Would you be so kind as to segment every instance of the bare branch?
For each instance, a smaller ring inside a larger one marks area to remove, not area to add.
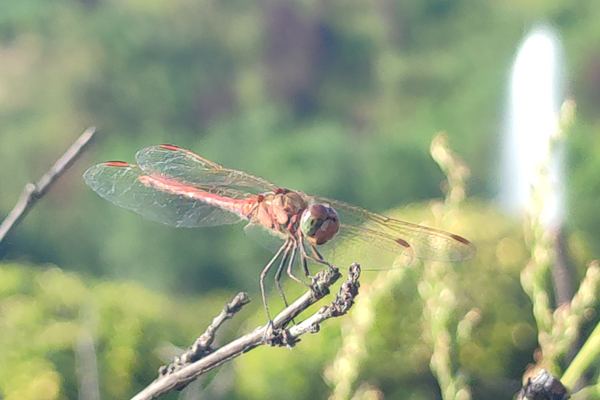
[[[342,286],[334,301],[329,306],[325,306],[312,316],[298,324],[293,326],[288,331],[290,335],[286,338],[288,342],[291,340],[295,343],[300,340],[298,337],[306,333],[314,333],[318,332],[320,323],[330,318],[345,315],[354,303],[354,299],[358,294],[359,284],[358,280],[360,276],[360,266],[357,264],[352,264],[349,270],[349,275],[347,280]]]
[[[206,355],[190,364],[182,365],[181,360],[177,360],[168,367],[162,367],[158,378],[147,387],[135,396],[131,400],[147,400],[154,399],[174,389],[180,390],[201,375],[261,345],[266,344],[272,346],[285,346],[292,347],[300,340],[299,336],[306,333],[315,333],[319,331],[319,324],[327,319],[343,315],[347,312],[354,302],[359,286],[360,267],[357,263],[351,265],[348,279],[342,286],[335,300],[328,306],[323,307],[313,315],[304,321],[288,329],[284,328],[298,315],[329,293],[329,287],[339,279],[341,275],[336,267],[320,272],[314,277],[310,290],[276,316],[272,325],[268,324],[257,328],[253,331],[215,350],[211,350],[209,344],[204,343],[203,351]],[[230,315],[231,306],[241,294],[231,303],[226,305],[222,313],[195,343],[202,342],[204,337],[210,337],[211,342],[215,331],[210,327],[218,327],[227,318],[220,318],[223,314]]]
[[[211,345],[214,340],[216,332],[225,321],[230,319],[246,305],[251,301],[246,293],[240,292],[231,302],[226,304],[220,314],[216,316],[206,330],[185,353],[178,357],[168,366],[164,366],[159,369],[159,375],[167,375],[180,368],[186,365],[196,361],[204,357],[212,352]]]
[[[95,127],[89,127],[84,132],[56,162],[47,173],[44,174],[37,184],[30,183],[26,185],[17,203],[13,209],[5,219],[0,226],[0,241],[1,243],[8,233],[18,224],[41,197],[46,193],[49,188],[73,163],[83,152],[90,143],[97,131]]]

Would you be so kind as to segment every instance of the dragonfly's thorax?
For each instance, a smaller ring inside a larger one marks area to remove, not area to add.
[[[308,207],[308,203],[304,196],[297,192],[283,189],[278,189],[276,192],[263,195],[251,213],[251,217],[262,225],[281,232],[288,232],[293,234],[298,230],[300,218],[305,209]]]

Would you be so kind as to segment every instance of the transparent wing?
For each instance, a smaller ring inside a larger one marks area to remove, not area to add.
[[[150,220],[177,227],[183,227],[187,228],[213,226],[237,223],[242,219],[239,215],[208,204],[197,198],[161,190],[143,183],[140,177],[148,177],[145,173],[135,165],[128,164],[123,162],[109,162],[96,165],[87,170],[84,175],[85,183],[102,197],[119,206],[137,213]]]
[[[172,178],[180,182],[211,192],[215,189],[220,189],[225,196],[232,198],[245,198],[252,194],[271,192],[275,189],[274,185],[264,179],[253,176],[244,172],[225,168],[190,151],[171,145],[158,145],[139,150],[136,155],[136,160],[141,170],[150,175],[157,175]]]
[[[284,243],[285,237],[280,233],[272,229],[268,229],[264,226],[256,222],[250,221],[244,228],[244,232],[254,241],[259,244],[264,248],[268,250],[273,253],[276,253]]]
[[[317,249],[328,262],[340,266],[348,265],[353,262],[358,262],[364,270],[379,270],[410,265],[414,259],[414,251],[408,243],[401,241],[396,241],[390,236],[384,233],[359,226],[353,226],[341,223],[338,233],[334,239],[323,245],[317,247]]]
[[[353,235],[360,237],[363,241],[377,245],[373,238],[365,233],[374,231],[395,241],[404,241],[410,245],[416,257],[438,261],[464,261],[474,257],[476,250],[475,246],[466,239],[456,235],[436,229],[398,220],[374,213],[368,211],[359,207],[353,206],[343,202],[326,198],[314,197],[314,201],[331,205],[338,212],[341,223],[348,225],[348,229],[353,231]]]

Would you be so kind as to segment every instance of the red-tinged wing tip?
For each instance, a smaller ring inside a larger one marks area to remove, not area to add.
[[[168,144],[163,144],[159,146],[162,148],[168,150],[177,151],[181,149],[177,146]]]
[[[462,237],[457,235],[451,234],[451,237],[459,242],[460,242],[467,245],[471,245],[471,242],[466,239]]]
[[[398,238],[396,238],[395,241],[400,245],[406,248],[410,248],[410,244],[406,241],[402,239]]]
[[[105,165],[113,167],[127,167],[130,165],[126,162],[120,161],[108,161],[110,162],[105,162],[104,165]]]

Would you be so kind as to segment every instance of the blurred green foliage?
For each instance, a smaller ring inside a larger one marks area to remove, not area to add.
[[[205,296],[202,300],[169,298],[144,288],[139,283],[113,282],[100,282],[89,278],[86,283],[79,275],[65,272],[54,266],[37,267],[30,265],[0,263],[0,395],[4,399],[62,399],[78,397],[83,372],[92,373],[104,383],[100,387],[100,399],[122,399],[131,395],[156,377],[158,367],[167,360],[160,360],[157,352],[167,341],[185,347],[204,330],[229,298],[217,295]]]
[[[505,95],[511,59],[524,32],[541,20],[550,22],[562,32],[572,88],[580,113],[568,139],[569,224],[600,254],[593,238],[600,234],[597,136],[600,75],[600,4],[592,0],[542,2],[448,1],[317,1],[101,0],[0,0],[0,216],[9,212],[26,182],[37,180],[88,124],[98,125],[104,135],[89,154],[76,164],[0,247],[0,258],[16,262],[0,266],[0,369],[0,394],[5,398],[76,398],[78,389],[73,350],[82,329],[91,329],[98,348],[102,398],[124,398],[151,381],[160,362],[152,352],[163,339],[184,346],[191,342],[224,301],[215,290],[258,292],[258,272],[271,255],[245,237],[240,226],[195,230],[178,230],[145,221],[96,197],[82,182],[82,171],[96,162],[118,159],[132,161],[136,150],[157,143],[176,143],[228,167],[242,169],[280,185],[357,204],[378,211],[442,196],[439,186],[444,177],[426,151],[436,130],[448,130],[452,146],[474,171],[470,186],[473,196],[490,199],[496,192]],[[519,230],[491,208],[477,205],[465,212],[463,223],[455,229],[479,245],[478,259],[459,268],[462,311],[480,306],[484,317],[473,339],[461,349],[460,359],[474,377],[474,391],[506,394],[503,379],[518,380],[534,346],[535,332],[527,301],[516,280],[527,257]],[[361,380],[375,382],[390,398],[439,399],[434,376],[428,371],[429,349],[421,335],[416,287],[418,269],[382,301],[360,373]],[[238,361],[232,398],[283,398],[301,388],[308,398],[324,397],[323,370],[339,350],[339,328],[331,323],[319,334],[306,339],[294,351],[259,349]],[[419,222],[424,217],[411,209],[398,217]],[[577,245],[579,260],[589,257],[585,245]]]

